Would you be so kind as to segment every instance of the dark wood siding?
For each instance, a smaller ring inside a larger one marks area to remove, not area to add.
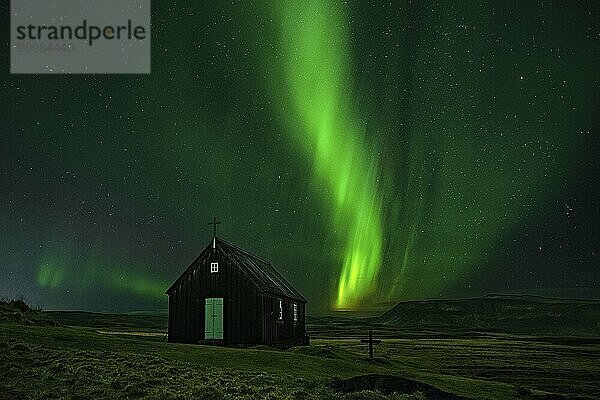
[[[234,267],[228,260],[224,259],[218,254],[210,254],[196,261],[196,265],[187,272],[187,276],[182,278],[169,297],[169,340],[174,342],[197,343],[204,341],[204,317],[205,299],[213,297],[223,298],[223,323],[224,335],[223,342],[227,344],[250,344],[261,343],[261,318],[259,306],[261,296],[255,285]],[[210,273],[210,262],[219,262],[219,273]]]
[[[217,250],[207,249],[176,282],[169,292],[169,341],[187,343],[204,343],[246,346],[256,344],[264,344],[283,347],[305,343],[305,303],[274,294],[262,292],[256,284],[234,263]],[[204,340],[205,298],[223,298],[223,340]],[[283,309],[283,320],[278,319],[278,299],[282,299]],[[219,262],[219,270],[216,274],[210,272],[210,262]],[[298,304],[298,321],[293,321],[293,303]]]
[[[263,294],[262,300],[263,304],[262,308],[264,317],[263,324],[263,342],[271,345],[284,347],[296,345],[304,344],[307,339],[305,333],[305,303],[274,294]],[[298,320],[294,322],[293,315],[293,305],[297,303],[298,311]],[[283,308],[283,319],[279,319],[279,301],[281,300]]]

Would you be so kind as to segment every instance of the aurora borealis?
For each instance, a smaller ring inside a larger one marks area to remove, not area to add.
[[[335,304],[335,308],[352,308],[367,296],[378,276],[381,260],[383,227],[381,217],[381,196],[377,178],[377,162],[373,157],[374,152],[365,145],[364,128],[359,120],[360,113],[350,100],[355,97],[349,70],[350,54],[347,43],[348,34],[346,30],[347,19],[342,6],[320,1],[296,2],[282,2],[280,35],[285,77],[281,90],[291,92],[294,113],[300,122],[298,128],[292,124],[288,129],[296,136],[297,143],[310,155],[316,177],[324,183],[325,199],[332,198],[332,221],[335,232],[340,234],[344,243],[344,255]]]
[[[0,295],[21,296],[46,307],[103,310],[157,309],[166,306],[164,291],[210,241],[212,215],[220,219],[219,235],[270,260],[309,299],[309,313],[338,309],[369,310],[407,299],[473,296],[494,292],[523,292],[547,295],[596,296],[600,293],[598,147],[599,7],[592,1],[572,3],[546,2],[368,2],[288,1],[257,1],[179,6],[165,2],[153,2],[152,73],[148,75],[30,76],[9,74],[8,62],[2,68],[1,98]],[[8,60],[9,49],[3,45],[3,59]]]

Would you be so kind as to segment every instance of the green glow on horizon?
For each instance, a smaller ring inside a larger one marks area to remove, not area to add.
[[[40,287],[55,290],[64,290],[85,291],[92,287],[100,287],[112,291],[127,292],[143,297],[149,297],[164,300],[165,282],[151,278],[138,273],[133,273],[130,265],[122,268],[102,263],[92,259],[82,265],[78,265],[68,257],[56,253],[46,257],[39,265],[37,275],[37,282]]]
[[[294,115],[301,124],[300,129],[290,129],[296,141],[311,158],[315,175],[320,184],[325,184],[323,192],[333,207],[332,230],[339,234],[345,245],[342,265],[334,307],[340,309],[354,308],[364,300],[376,281],[382,260],[382,245],[381,197],[377,182],[378,167],[373,150],[364,140],[365,127],[361,122],[359,109],[352,100],[355,91],[352,85],[349,65],[350,53],[347,41],[347,18],[341,6],[319,0],[299,1],[284,1],[280,9],[283,62],[286,87],[294,107]]]

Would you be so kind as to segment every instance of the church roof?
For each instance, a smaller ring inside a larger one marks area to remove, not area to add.
[[[258,286],[261,291],[279,295],[303,302],[307,302],[305,298],[274,268],[270,262],[228,242],[220,238],[215,238],[216,251],[221,253],[243,273]],[[212,240],[211,243],[167,291],[167,295],[176,286],[177,282],[197,265],[197,261],[210,253],[212,249]]]

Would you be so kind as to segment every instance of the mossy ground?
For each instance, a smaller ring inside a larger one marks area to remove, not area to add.
[[[31,326],[2,322],[0,331],[0,399],[49,399],[53,398],[104,399],[308,399],[425,399],[421,393],[398,393],[390,395],[368,390],[345,393],[335,392],[330,386],[331,379],[342,379],[365,374],[394,375],[424,382],[443,390],[474,399],[540,399],[552,392],[556,398],[599,398],[596,378],[600,373],[600,346],[592,340],[566,344],[510,338],[467,339],[386,340],[376,348],[377,360],[369,361],[365,355],[365,348],[355,340],[314,340],[311,346],[283,351],[264,348],[238,349],[167,343],[156,337],[101,334],[92,329],[57,326]]]
[[[59,314],[67,319],[54,318],[40,311],[4,302],[0,313],[8,314],[0,320],[0,399],[290,399],[303,400],[326,399],[365,400],[384,399],[405,400],[446,399],[431,396],[431,387],[466,398],[496,400],[519,399],[539,400],[584,399],[600,399],[600,337],[544,337],[482,334],[475,332],[412,332],[389,331],[382,344],[376,346],[376,360],[368,360],[366,346],[350,335],[381,326],[349,318],[339,319],[310,326],[313,338],[310,346],[283,350],[260,346],[243,349],[167,343],[162,339],[162,318],[150,319],[138,326],[140,316],[80,313]],[[394,391],[400,381],[415,382],[416,391]],[[386,387],[371,385],[368,376],[377,377]],[[352,390],[339,392],[339,386]]]

